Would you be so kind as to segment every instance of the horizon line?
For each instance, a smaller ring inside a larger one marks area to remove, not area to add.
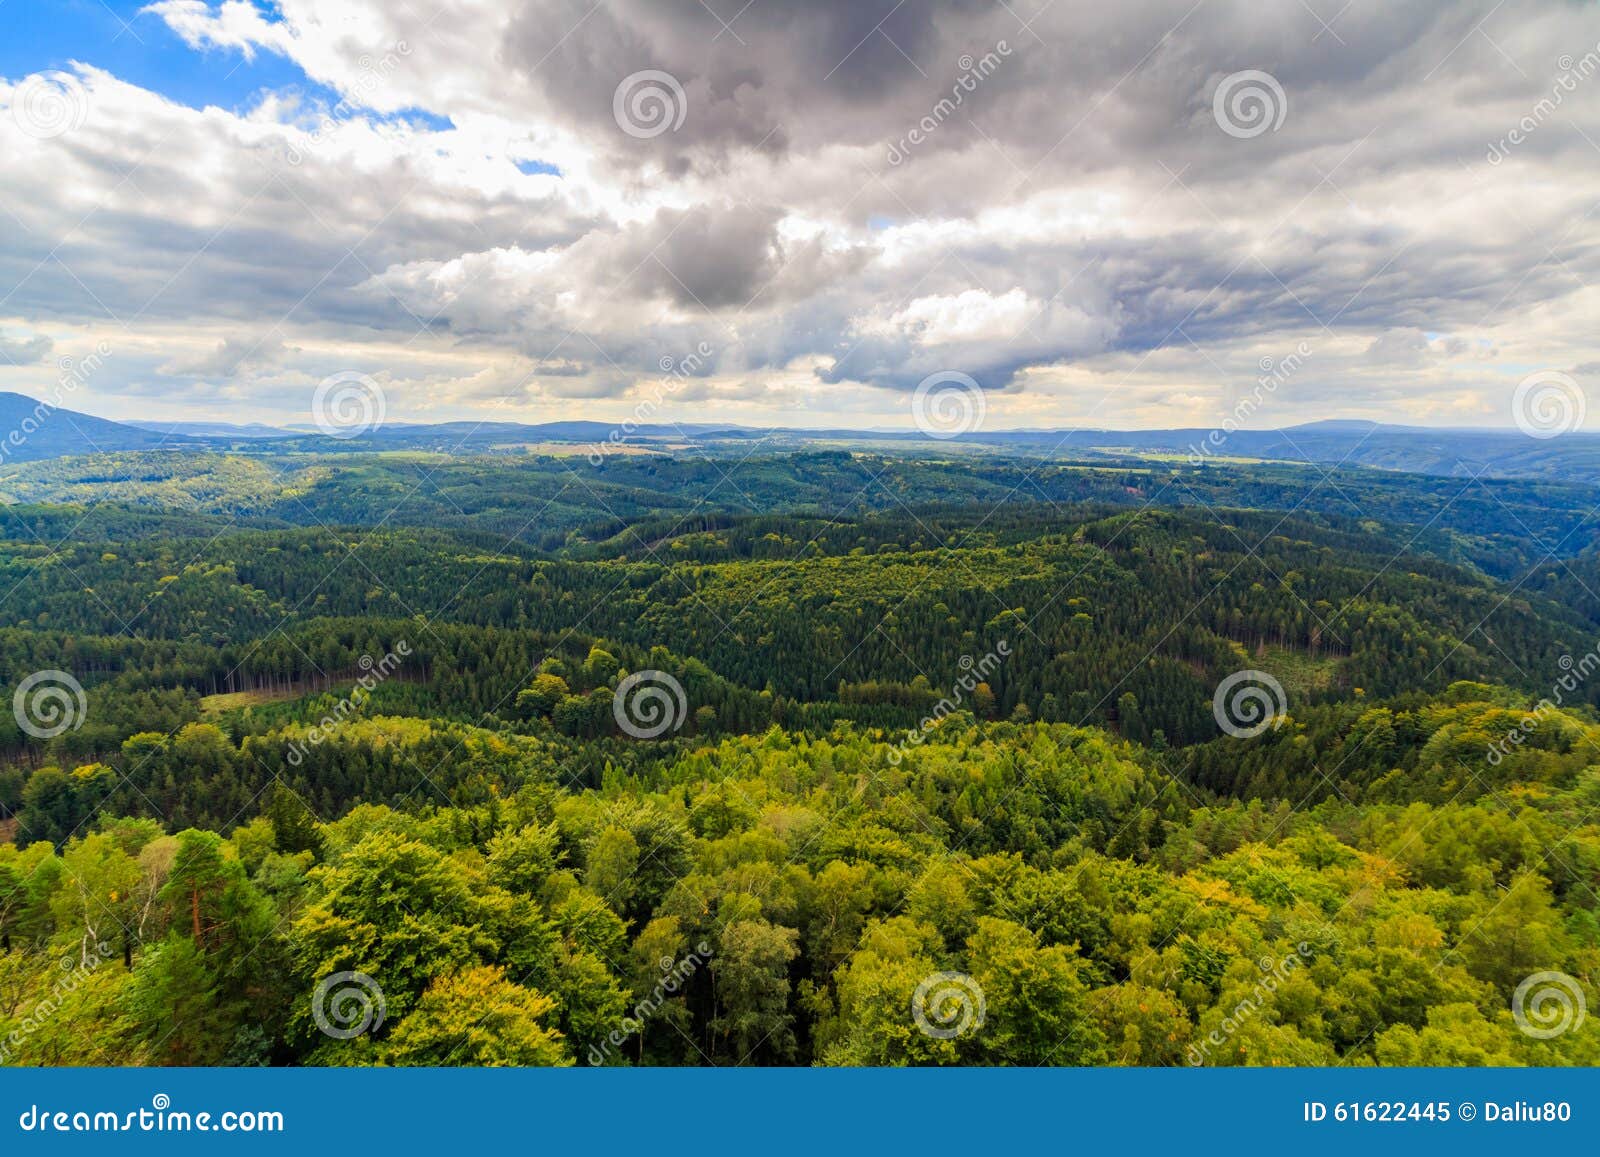
[[[469,424],[480,428],[519,427],[531,430],[560,425],[585,424],[614,430],[628,425],[637,435],[649,430],[651,436],[676,432],[688,437],[704,436],[719,430],[760,433],[838,434],[926,439],[932,441],[969,441],[1001,435],[1139,435],[1192,432],[1203,435],[1223,428],[1227,424],[1118,427],[1066,425],[977,428],[946,436],[933,435],[913,424],[902,427],[831,425],[746,424],[741,422],[667,421],[642,422],[577,416],[530,421],[518,419],[459,417],[430,420],[387,420],[343,440],[352,441],[383,429],[414,429]],[[11,396],[32,403],[135,429],[158,430],[179,433],[184,426],[217,426],[240,430],[258,428],[274,432],[256,436],[266,441],[278,437],[328,436],[313,423],[300,418],[290,422],[261,419],[241,421],[212,417],[172,419],[116,419],[50,402],[16,391],[0,391],[0,398]],[[1409,422],[1390,422],[1377,419],[1331,417],[1272,427],[1236,427],[1225,431],[1228,436],[1281,434],[1318,427],[1350,426],[1420,434],[1515,435],[1524,433],[1515,426],[1454,426]],[[1600,435],[1600,430],[1577,429],[1569,433]]]

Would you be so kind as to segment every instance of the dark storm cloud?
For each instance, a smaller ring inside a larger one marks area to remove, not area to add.
[[[634,151],[644,147],[622,134],[613,121],[613,97],[618,84],[628,75],[651,68],[671,73],[682,86],[693,113],[681,133],[652,141],[651,154],[677,158],[683,149],[704,146],[713,153],[750,146],[782,151],[798,132],[808,146],[836,137],[858,111],[868,120],[857,131],[868,132],[886,103],[915,88],[917,58],[930,60],[947,35],[938,21],[974,4],[903,3],[898,0],[827,0],[803,4],[752,4],[726,27],[710,7],[695,0],[623,0],[596,6],[584,0],[557,0],[548,4],[526,4],[508,26],[501,52],[506,64],[533,82],[560,113],[576,123],[619,138]],[[738,6],[724,2],[732,19]]]

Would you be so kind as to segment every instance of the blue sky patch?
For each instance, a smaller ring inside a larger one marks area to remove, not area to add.
[[[193,50],[156,15],[140,11],[148,0],[54,0],[50,3],[15,0],[0,7],[0,75],[15,80],[40,71],[67,68],[75,60],[109,72],[117,78],[196,109],[212,105],[243,113],[255,104],[263,91],[294,91],[308,102],[335,105],[340,97],[332,89],[309,79],[299,66],[275,53],[258,49],[251,60],[231,49]]]

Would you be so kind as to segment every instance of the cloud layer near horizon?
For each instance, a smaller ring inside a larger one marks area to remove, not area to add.
[[[273,11],[246,1],[163,0],[144,13],[223,69],[267,53],[293,61],[328,99],[268,90],[244,108],[187,107],[82,60],[65,76],[0,79],[0,389],[48,393],[60,358],[105,342],[113,351],[73,405],[118,417],[303,418],[318,380],[351,369],[383,381],[395,419],[621,417],[688,353],[711,350],[663,414],[675,420],[904,425],[910,391],[929,373],[959,370],[986,388],[990,426],[1214,425],[1272,362],[1307,349],[1254,425],[1345,415],[1442,424],[1509,425],[1512,389],[1530,372],[1559,369],[1595,386],[1600,200],[1600,17],[1570,3],[1357,4],[1135,3],[834,0],[797,5],[709,0],[430,1],[280,0]],[[1267,124],[1226,132],[1215,99],[1243,72],[1267,74]]]

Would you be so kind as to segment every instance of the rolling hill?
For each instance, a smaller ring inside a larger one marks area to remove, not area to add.
[[[81,454],[155,449],[186,444],[191,440],[181,434],[162,433],[96,417],[11,392],[0,392],[0,463],[41,460]]]

